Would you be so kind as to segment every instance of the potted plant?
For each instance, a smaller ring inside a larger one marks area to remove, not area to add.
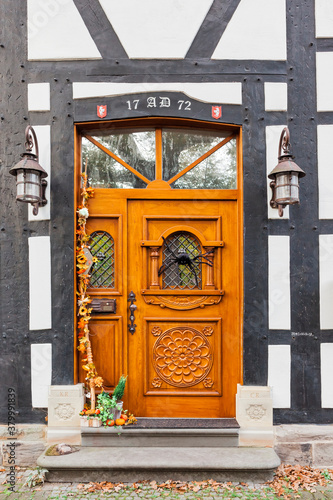
[[[123,407],[123,403],[122,399],[124,394],[127,378],[127,376],[121,375],[121,376],[117,385],[114,390],[113,394],[113,398],[114,398],[117,404],[116,409],[116,418],[119,418],[121,414]]]

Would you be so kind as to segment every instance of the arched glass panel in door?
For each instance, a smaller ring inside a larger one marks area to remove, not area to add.
[[[104,231],[94,231],[90,237],[90,250],[93,257],[97,257],[98,261],[93,266],[89,286],[91,288],[115,288],[115,272],[114,239],[110,234]]]
[[[202,267],[199,258],[201,254],[201,246],[199,241],[191,233],[184,231],[180,231],[170,235],[165,241],[163,246],[162,255],[163,285],[163,289],[202,289]]]

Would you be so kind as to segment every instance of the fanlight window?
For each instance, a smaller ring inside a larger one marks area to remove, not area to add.
[[[162,254],[163,283],[163,289],[202,289],[202,265],[198,262],[201,254],[201,246],[198,240],[190,232],[178,232],[170,235],[164,242]],[[179,261],[184,255],[188,255],[183,260],[184,263],[179,263]]]
[[[104,231],[96,231],[90,235],[90,250],[92,255],[98,258],[98,262],[93,265],[89,286],[92,288],[115,288],[115,282],[114,241],[111,235]]]
[[[236,134],[228,130],[211,130],[191,129],[164,127],[166,128],[126,130],[122,129],[118,131],[92,131],[90,135],[85,133],[82,138],[82,165],[87,164],[88,179],[91,186],[97,188],[120,188],[124,189],[145,188],[154,180],[164,181],[166,188],[170,187],[174,189],[237,189],[237,169]]]

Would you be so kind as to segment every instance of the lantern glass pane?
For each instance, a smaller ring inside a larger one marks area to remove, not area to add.
[[[17,173],[16,181],[17,189],[17,199],[21,199],[24,198],[25,188],[25,180],[24,171],[22,170],[18,170]]]
[[[292,172],[291,174],[291,178],[290,197],[290,204],[295,204],[299,203],[299,187],[298,174],[294,172]]]
[[[299,203],[299,193],[298,178],[298,174],[294,172],[289,172],[291,173],[281,174],[276,176],[276,186],[275,199],[276,203],[281,204],[292,204]]]
[[[17,176],[17,200],[25,202],[33,202],[40,201],[40,173],[36,171],[30,170],[29,171],[19,170]]]

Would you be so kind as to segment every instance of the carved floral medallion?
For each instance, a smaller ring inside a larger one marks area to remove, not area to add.
[[[159,377],[168,384],[177,387],[189,387],[197,384],[207,377],[212,365],[213,359],[213,354],[211,345],[205,335],[199,331],[191,327],[180,327],[171,328],[167,330],[158,337],[153,349],[153,364],[156,372]]]
[[[265,415],[266,414],[266,410],[267,409],[263,408],[263,405],[257,404],[250,404],[250,405],[246,410],[247,415],[252,419],[254,420],[258,420],[262,419]]]
[[[59,403],[56,407],[54,411],[56,416],[61,420],[65,421],[71,419],[75,413],[75,410],[71,404],[67,403]]]

